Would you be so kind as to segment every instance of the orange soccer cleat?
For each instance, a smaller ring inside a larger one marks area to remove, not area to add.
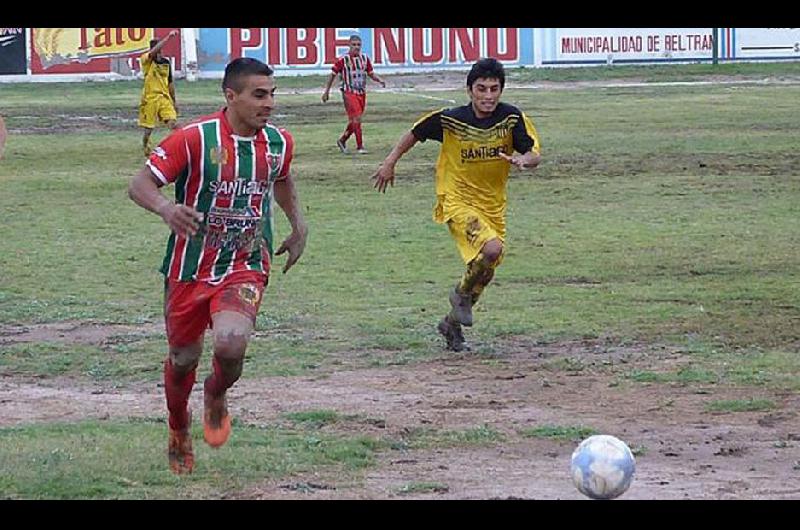
[[[210,393],[206,391],[204,397],[205,410],[204,411],[204,438],[207,444],[215,449],[225,444],[228,439],[231,432],[231,419],[228,413],[225,393],[218,397],[212,397]]]
[[[183,429],[175,429],[169,428],[169,440],[168,449],[169,465],[172,472],[179,475],[192,473],[194,462],[194,456],[192,446],[192,441],[190,429],[191,425],[191,414],[188,426]]]

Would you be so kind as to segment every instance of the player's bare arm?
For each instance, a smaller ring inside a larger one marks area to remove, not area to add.
[[[292,232],[282,243],[274,255],[280,255],[288,251],[289,256],[282,270],[284,274],[295,264],[303,253],[306,243],[308,231],[307,225],[303,217],[292,176],[288,175],[285,179],[275,181],[273,189],[275,200],[284,212],[292,228]]]
[[[370,78],[377,82],[378,83],[384,88],[386,87],[386,84],[384,80],[383,80],[373,72],[369,72],[368,74]]]
[[[151,60],[155,60],[157,55],[166,44],[169,40],[178,34],[178,30],[172,30],[167,36],[162,39],[149,51],[148,55]]]
[[[322,103],[329,101],[329,96],[330,90],[337,74],[331,73],[326,81],[326,85],[322,97]]]
[[[128,190],[129,196],[135,203],[149,211],[158,214],[174,233],[188,237],[194,236],[199,228],[199,224],[202,220],[202,214],[183,204],[175,204],[161,193],[158,179],[149,167],[145,166],[130,182]]]
[[[540,164],[542,155],[532,150],[524,154],[514,153],[510,155],[500,152],[499,156],[518,168],[519,170],[534,169]]]
[[[395,166],[398,160],[419,141],[410,130],[401,137],[401,138],[386,158],[381,164],[376,172],[371,178],[375,180],[374,187],[380,192],[385,193],[387,186],[393,186],[395,174]]]

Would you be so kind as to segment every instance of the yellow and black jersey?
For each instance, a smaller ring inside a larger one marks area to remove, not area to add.
[[[532,122],[522,111],[510,104],[499,103],[493,114],[485,119],[476,117],[471,104],[432,112],[422,117],[413,125],[412,132],[417,139],[423,142],[429,139],[440,141],[442,145],[436,167],[436,180],[437,206],[434,212],[434,219],[441,224],[449,219],[454,208],[464,205],[479,209],[502,225],[507,201],[506,186],[511,164],[499,156],[500,152],[510,155],[515,151],[523,154],[529,151],[540,152],[539,136]]]
[[[149,52],[145,52],[140,58],[141,68],[144,78],[144,85],[142,95],[142,102],[148,99],[152,96],[163,96],[172,99],[169,90],[169,86],[173,81],[171,65],[169,59],[165,57],[155,60],[150,58]]]

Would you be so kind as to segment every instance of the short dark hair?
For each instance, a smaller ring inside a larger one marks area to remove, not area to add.
[[[153,48],[158,44],[159,40],[159,39],[151,39],[149,45],[151,50]]]
[[[349,41],[357,40],[360,41],[362,40],[360,35],[356,34],[351,34],[349,37]]]
[[[223,92],[226,88],[230,88],[239,94],[244,86],[242,79],[247,76],[254,75],[258,75],[269,76],[273,75],[273,70],[266,64],[256,59],[252,58],[243,57],[237,58],[232,61],[226,66],[222,83]]]
[[[482,58],[473,65],[467,77],[466,83],[468,88],[471,89],[473,84],[477,79],[484,78],[495,78],[499,80],[501,88],[501,90],[504,89],[505,79],[505,73],[503,65],[496,58]]]

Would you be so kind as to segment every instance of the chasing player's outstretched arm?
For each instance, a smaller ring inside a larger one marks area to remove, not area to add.
[[[273,191],[275,200],[284,212],[292,228],[291,234],[287,237],[276,251],[275,256],[288,252],[289,256],[282,270],[284,274],[294,265],[303,253],[306,243],[308,231],[307,225],[303,217],[292,175],[288,173],[286,177],[275,181]]]
[[[541,163],[541,147],[538,133],[535,128],[532,121],[522,112],[522,119],[517,122],[512,131],[513,146],[514,152],[511,156],[502,152],[498,153],[500,157],[506,160],[520,170],[531,169],[535,169]]]
[[[530,169],[535,169],[541,161],[542,155],[532,150],[523,154],[515,153],[511,155],[508,155],[502,152],[498,153],[500,157],[506,160],[521,170]]]
[[[395,174],[395,166],[398,160],[415,145],[419,141],[412,131],[407,131],[400,139],[372,177],[375,182],[374,187],[380,192],[385,193],[387,186],[393,186]]]

